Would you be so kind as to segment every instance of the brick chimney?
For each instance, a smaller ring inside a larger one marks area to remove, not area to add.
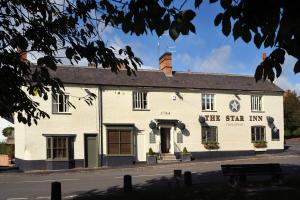
[[[160,70],[162,70],[165,74],[167,76],[172,76],[172,54],[170,52],[166,52],[159,58]]]
[[[262,56],[262,61],[264,61],[265,60],[267,56],[266,53],[263,53]]]
[[[20,54],[20,59],[22,62],[26,62],[27,60],[27,52],[18,47],[17,46],[17,50]]]

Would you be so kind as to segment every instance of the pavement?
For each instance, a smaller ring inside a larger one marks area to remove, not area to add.
[[[183,171],[191,171],[193,175],[193,183],[225,183],[229,180],[221,175],[220,164],[266,163],[281,163],[284,172],[288,173],[287,176],[300,179],[300,144],[288,144],[289,148],[285,152],[277,154],[263,154],[251,157],[223,159],[221,160],[215,160],[199,161],[187,163],[176,163],[165,165],[145,166],[125,168],[113,168],[94,170],[85,170],[65,171],[46,173],[41,172],[27,173],[0,173],[0,200],[16,200],[39,199],[50,199],[51,189],[51,183],[55,181],[61,182],[62,186],[62,192],[64,199],[72,199],[79,195],[99,194],[106,192],[113,192],[122,188],[123,180],[123,176],[127,174],[132,175],[133,186],[137,189],[142,189],[150,186],[167,187],[171,182],[173,175],[173,170],[180,169]]]

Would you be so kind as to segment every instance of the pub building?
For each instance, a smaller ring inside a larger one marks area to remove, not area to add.
[[[181,162],[184,148],[188,151],[193,159],[213,158],[227,156],[255,155],[257,153],[276,153],[284,150],[283,90],[269,81],[262,81],[256,82],[253,76],[183,72],[172,71],[172,54],[167,52],[160,57],[160,65],[158,70],[138,70],[135,76],[127,76],[126,70],[122,70],[117,74],[112,73],[110,69],[96,68],[89,66],[76,67],[68,66],[60,66],[52,75],[58,78],[65,84],[65,95],[58,94],[45,101],[37,97],[33,99],[40,103],[40,108],[50,114],[50,119],[42,119],[35,125],[28,126],[17,122],[15,126],[15,152],[16,164],[23,170],[48,170],[57,169],[128,165],[147,161],[147,154],[150,148],[158,155],[158,161],[177,160]],[[81,99],[91,92],[97,96],[92,105],[88,105]],[[75,108],[69,106],[68,102],[72,103]]]

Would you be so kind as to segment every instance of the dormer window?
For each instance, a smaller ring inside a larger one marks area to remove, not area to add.
[[[56,94],[52,96],[52,112],[55,113],[68,113],[69,111],[69,104],[68,106],[69,99],[69,95],[63,94]]]

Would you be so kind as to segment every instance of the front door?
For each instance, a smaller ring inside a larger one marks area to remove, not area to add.
[[[169,153],[170,151],[170,128],[162,128],[160,129],[161,141],[161,152],[164,153]]]
[[[85,135],[85,167],[92,168],[98,167],[98,159],[97,142],[97,135],[91,134],[92,135],[88,134],[90,135]]]

